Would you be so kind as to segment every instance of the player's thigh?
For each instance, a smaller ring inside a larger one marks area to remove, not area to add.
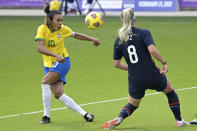
[[[146,84],[140,81],[130,80],[129,81],[129,88],[128,86],[129,90],[129,94],[132,98],[137,99],[142,99],[144,97],[146,88]]]
[[[55,84],[51,85],[51,89],[56,99],[57,98],[58,99],[64,92],[63,86],[63,82],[61,81],[56,82]]]
[[[53,72],[49,71],[44,77],[42,81],[42,84],[50,84],[50,85],[58,81],[60,78],[59,74],[57,72]]]
[[[157,74],[153,75],[149,84],[148,89],[157,90],[155,91],[161,92],[165,90],[166,89],[167,81],[167,77],[163,74]]]

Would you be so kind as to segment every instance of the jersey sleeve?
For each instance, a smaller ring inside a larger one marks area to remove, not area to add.
[[[71,36],[73,36],[73,32],[74,33],[70,28],[66,26],[62,26],[63,30],[63,34],[62,34],[64,38]]]
[[[148,30],[147,29],[144,36],[144,40],[147,47],[152,44],[154,44],[154,40],[153,39],[150,31]]]
[[[45,38],[45,30],[44,32],[45,29],[43,25],[42,25],[40,26],[39,26],[37,30],[37,34],[35,38],[35,41],[40,40],[44,40]]]
[[[119,40],[120,42],[119,38],[117,38],[114,43],[113,57],[114,60],[118,60],[122,58],[123,55],[122,54],[120,50],[120,47]]]

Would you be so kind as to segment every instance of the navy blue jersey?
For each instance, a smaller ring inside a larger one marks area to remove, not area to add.
[[[120,60],[123,56],[128,65],[128,67],[129,79],[133,80],[142,81],[144,82],[149,81],[152,79],[151,77],[153,74],[160,75],[160,74],[153,61],[147,47],[152,44],[154,44],[154,42],[151,34],[149,30],[145,29],[138,28],[132,27],[132,34],[129,35],[129,39],[127,42],[120,44],[120,41],[119,36],[116,40],[114,44],[114,54],[113,59],[116,60]]]

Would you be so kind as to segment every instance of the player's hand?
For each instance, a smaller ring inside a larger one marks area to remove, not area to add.
[[[100,41],[98,39],[94,38],[92,40],[94,46],[96,46],[100,45]]]
[[[160,70],[160,73],[163,74],[167,72],[168,71],[168,67],[167,64],[168,63],[164,64],[163,63],[162,70]]]
[[[64,63],[65,61],[64,57],[63,57],[59,55],[56,56],[57,60],[61,63]]]

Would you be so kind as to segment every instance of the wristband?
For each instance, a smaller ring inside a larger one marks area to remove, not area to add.
[[[168,63],[166,61],[161,64],[164,65]]]

